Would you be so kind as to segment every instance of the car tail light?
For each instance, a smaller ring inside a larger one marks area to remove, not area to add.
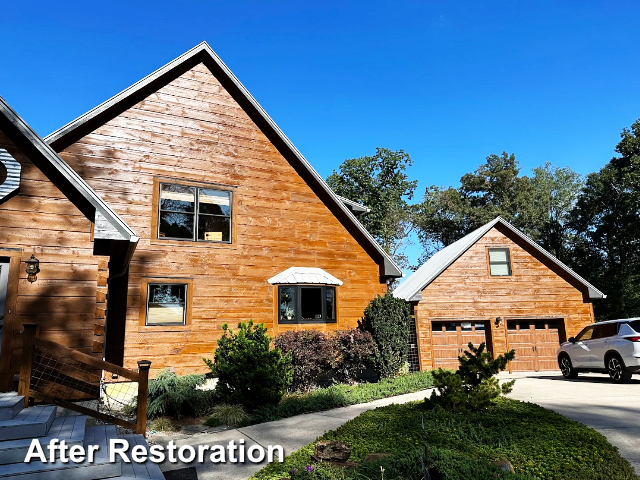
[[[631,337],[625,337],[625,339],[626,339],[633,342],[640,342],[640,336],[633,336]]]

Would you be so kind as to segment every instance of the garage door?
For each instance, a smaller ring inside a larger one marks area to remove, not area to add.
[[[432,338],[435,368],[448,368],[456,370],[459,367],[458,356],[462,355],[465,349],[468,349],[468,343],[471,342],[476,346],[483,342],[486,342],[486,337],[485,330],[486,326],[484,322],[458,321],[445,322],[441,321],[434,321],[432,324]]]
[[[558,370],[556,355],[560,343],[558,327],[558,320],[507,320],[507,326],[509,349],[514,349],[516,354],[515,360],[511,362],[511,370],[516,371],[533,371]]]

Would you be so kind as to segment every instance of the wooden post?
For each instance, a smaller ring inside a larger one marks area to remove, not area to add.
[[[24,405],[26,409],[29,405],[29,392],[30,388],[34,354],[35,348],[34,343],[38,325],[31,323],[23,324],[24,329],[23,334],[23,347],[20,372],[18,391],[18,394],[24,396]]]
[[[148,393],[148,379],[151,362],[147,360],[138,360],[139,374],[139,379],[137,405],[136,428],[136,433],[146,436],[147,407]]]

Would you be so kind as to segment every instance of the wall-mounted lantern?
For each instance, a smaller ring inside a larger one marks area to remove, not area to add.
[[[31,284],[37,280],[37,275],[40,271],[39,264],[39,260],[32,254],[30,258],[24,262],[27,264],[26,272],[28,276],[28,280]]]
[[[497,317],[495,320],[495,325],[496,327],[500,327],[501,326],[503,322],[503,318],[501,317]]]

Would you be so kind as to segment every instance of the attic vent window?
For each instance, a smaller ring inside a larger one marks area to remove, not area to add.
[[[510,258],[510,253],[509,248],[490,248],[488,251],[490,275],[493,276],[511,276],[512,272]]]

